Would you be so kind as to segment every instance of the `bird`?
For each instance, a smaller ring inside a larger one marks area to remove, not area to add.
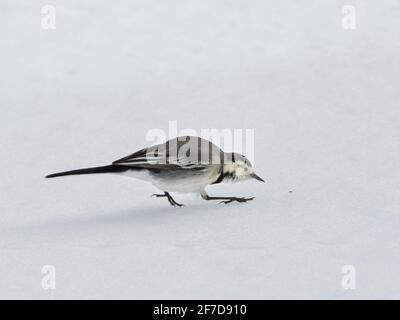
[[[248,202],[256,197],[241,197],[227,196],[221,197],[209,196],[205,190],[207,186],[224,182],[233,182],[254,179],[265,182],[261,177],[256,174],[251,163],[244,155],[233,152],[225,152],[209,140],[195,136],[180,136],[159,144],[144,148],[134,153],[113,162],[109,165],[66,171],[47,175],[46,178],[52,178],[73,175],[96,174],[109,173],[131,177],[150,182],[164,193],[153,194],[154,197],[165,197],[171,205],[179,207],[184,206],[171,197],[171,192],[178,193],[197,193],[205,200],[220,200],[219,203]]]

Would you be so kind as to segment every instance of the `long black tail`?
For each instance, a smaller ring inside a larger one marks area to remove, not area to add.
[[[107,165],[109,166],[104,166],[88,168],[62,172],[48,175],[47,174],[46,178],[52,178],[61,176],[74,175],[89,174],[104,173],[108,173],[123,172],[129,170],[127,169],[130,169],[125,166],[119,165]]]

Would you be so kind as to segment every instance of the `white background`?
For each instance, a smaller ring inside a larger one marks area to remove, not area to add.
[[[400,114],[399,107],[400,89],[400,2],[395,0],[373,1],[294,0],[272,1],[240,0],[97,1],[29,1],[1,0],[0,5],[0,198],[0,298],[305,298],[400,298]],[[250,182],[212,186],[208,191],[213,195],[257,196],[253,203],[220,205],[189,196],[176,196],[177,201],[187,204],[185,208],[173,208],[163,199],[149,198],[156,190],[148,184],[111,175],[78,176],[48,180],[43,177],[53,172],[106,164],[147,145],[146,134],[152,128],[168,129],[169,120],[177,120],[179,128],[255,129],[255,168],[268,183]],[[41,288],[42,265],[54,265],[57,273],[57,290],[47,292]],[[41,6],[53,4],[57,11],[57,30],[43,30],[41,26]],[[342,265],[353,265],[357,272],[356,291],[341,288]],[[342,5],[355,5],[357,25],[355,30],[342,29]]]

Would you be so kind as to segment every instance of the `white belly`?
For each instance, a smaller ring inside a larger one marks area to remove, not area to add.
[[[183,177],[182,176],[178,178],[161,176],[151,174],[146,170],[142,170],[138,171],[134,170],[128,170],[128,171],[117,173],[118,175],[143,180],[151,183],[160,190],[168,192],[189,193],[199,192],[203,191],[206,186],[213,183],[216,179],[213,173],[209,172],[205,174],[197,175],[192,176],[189,174]]]
[[[189,178],[181,179],[173,181],[162,179],[154,179],[153,185],[161,190],[169,192],[187,193],[200,192],[208,185],[212,183],[216,179],[211,179],[206,176],[202,178],[197,177],[193,179]]]

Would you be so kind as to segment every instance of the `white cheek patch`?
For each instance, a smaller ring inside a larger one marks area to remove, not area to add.
[[[236,175],[240,178],[245,177],[247,175],[245,169],[242,167],[237,167],[236,170]]]
[[[231,175],[231,179],[234,180],[244,180],[249,178],[249,171],[240,163],[234,163],[230,164],[225,164],[224,167],[224,173],[232,174]]]

